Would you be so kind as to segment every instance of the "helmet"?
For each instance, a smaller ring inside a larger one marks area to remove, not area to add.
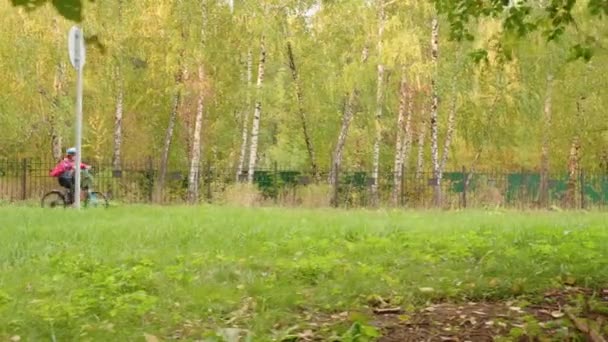
[[[72,148],[68,148],[66,152],[67,155],[76,155],[77,151],[75,147],[70,147]]]

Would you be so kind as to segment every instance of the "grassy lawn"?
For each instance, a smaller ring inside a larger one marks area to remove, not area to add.
[[[0,211],[0,342],[19,335],[22,341],[66,341],[79,340],[130,341],[213,338],[223,328],[245,328],[254,341],[279,340],[299,335],[301,340],[339,336],[345,341],[354,340],[356,335],[373,337],[371,309],[381,304],[387,307],[399,306],[407,313],[433,302],[482,302],[525,298],[530,301],[550,289],[560,289],[566,284],[599,290],[608,284],[608,216],[601,213],[438,212],[298,210],[278,209],[124,207],[98,211],[45,211],[41,209],[2,207]]]

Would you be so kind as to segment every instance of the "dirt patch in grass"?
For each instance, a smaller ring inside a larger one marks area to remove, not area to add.
[[[373,324],[381,330],[382,336],[379,341],[389,342],[394,341],[526,341],[559,341],[584,340],[598,342],[608,340],[608,289],[596,291],[574,287],[547,292],[541,298],[534,300],[521,300],[505,302],[438,303],[414,312],[396,312],[388,308],[376,309]]]

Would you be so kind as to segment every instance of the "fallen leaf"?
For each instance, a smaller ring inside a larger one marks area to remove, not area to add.
[[[21,337],[19,335],[15,335],[11,337],[10,340],[12,342],[17,342],[21,341]]]
[[[567,277],[564,281],[564,284],[569,285],[574,285],[576,282],[576,278],[569,276],[571,277]]]
[[[430,287],[423,287],[419,288],[420,291],[424,293],[431,293],[435,291],[434,288]]]
[[[309,341],[313,339],[314,338],[314,334],[312,330],[307,330],[303,332],[298,334],[298,338],[304,341]]]
[[[397,307],[393,308],[389,308],[379,309],[381,308],[375,309],[373,310],[375,314],[380,314],[378,315],[385,314],[395,314],[400,313],[403,311],[401,307]]]
[[[159,341],[158,337],[155,336],[150,334],[144,333],[144,335],[146,342],[159,342]]]
[[[518,312],[522,312],[522,309],[520,307],[514,306],[509,307],[510,310]]]
[[[371,295],[367,300],[368,304],[373,307],[382,307],[387,305],[387,303],[381,296],[377,295]]]
[[[220,329],[219,331],[224,338],[225,342],[238,342],[241,338],[241,334],[247,335],[248,331],[244,329],[232,328],[223,328],[225,329]]]
[[[409,321],[410,320],[410,316],[408,315],[402,315],[398,316],[399,320],[403,322]]]
[[[551,314],[552,317],[555,318],[560,318],[564,316],[565,314],[563,312],[557,311],[552,311]]]
[[[588,325],[585,319],[582,319],[575,316],[570,312],[567,312],[568,316],[572,321],[577,328],[582,332],[588,334],[592,342],[606,342],[601,333],[597,331],[594,327]]]

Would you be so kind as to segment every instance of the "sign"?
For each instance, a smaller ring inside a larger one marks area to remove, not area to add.
[[[69,55],[70,61],[73,67],[77,70],[84,66],[86,58],[86,52],[84,40],[84,36],[83,32],[80,27],[74,26],[69,30],[68,41],[68,45]]]

